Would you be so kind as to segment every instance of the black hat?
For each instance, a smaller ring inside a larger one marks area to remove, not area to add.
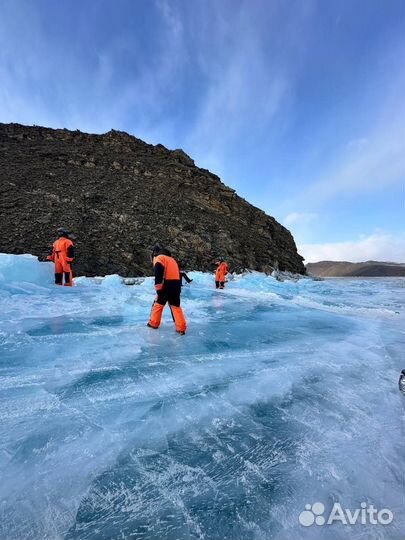
[[[69,235],[69,231],[65,228],[63,227],[59,227],[57,230],[58,235],[61,236],[67,236]]]
[[[171,251],[165,247],[159,244],[155,244],[155,245],[152,250],[152,261],[153,259],[153,258],[160,254],[164,255],[171,256]]]
[[[158,255],[162,248],[159,244],[155,244],[153,248],[152,249],[152,259]]]

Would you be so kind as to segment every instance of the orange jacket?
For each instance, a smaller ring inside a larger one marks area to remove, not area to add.
[[[223,261],[218,266],[215,273],[215,277],[216,281],[220,281],[221,282],[225,281],[225,277],[228,273],[229,269],[227,263]]]
[[[68,238],[64,237],[59,237],[54,243],[50,255],[48,255],[47,259],[54,262],[58,260],[62,262],[72,262],[74,257],[74,245],[72,241]]]
[[[173,257],[166,255],[159,255],[153,258],[153,264],[155,271],[155,288],[157,291],[162,289],[165,281],[180,280],[180,273],[178,265],[176,261]]]

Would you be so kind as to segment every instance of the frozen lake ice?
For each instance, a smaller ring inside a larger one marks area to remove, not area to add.
[[[176,336],[168,309],[159,332],[146,328],[154,292],[151,277],[126,287],[117,275],[101,280],[78,278],[73,289],[52,286],[52,266],[29,256],[0,255],[0,538],[5,540],[240,539],[390,539],[403,539],[405,515],[405,400],[396,386],[400,372],[405,366],[405,279],[341,279],[314,281],[308,279],[281,282],[257,273],[235,276],[224,291],[214,290],[212,274],[192,273],[193,283],[183,289],[182,303],[189,326],[187,336]],[[395,519],[388,525],[366,523],[301,526],[299,518],[305,504],[324,503],[326,517],[335,502],[353,511],[363,503],[392,511]]]

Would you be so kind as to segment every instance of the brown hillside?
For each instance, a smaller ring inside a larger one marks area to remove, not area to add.
[[[159,241],[169,246],[185,268],[211,270],[213,258],[221,254],[228,259],[232,268],[238,270],[244,268],[267,271],[277,262],[281,269],[304,273],[305,269],[290,232],[273,218],[251,205],[222,183],[218,177],[208,171],[195,166],[193,160],[180,150],[171,151],[160,145],[153,146],[123,132],[111,131],[103,135],[92,135],[74,131],[0,123],[0,251],[10,253],[32,253],[43,257],[54,239],[56,227],[63,225],[69,228],[77,238],[76,272],[89,275],[115,273],[123,275],[142,275],[150,272],[150,246]]]

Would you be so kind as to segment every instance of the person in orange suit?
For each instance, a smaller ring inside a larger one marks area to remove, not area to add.
[[[186,321],[180,304],[181,286],[181,278],[178,263],[171,255],[170,251],[156,244],[153,250],[152,255],[155,277],[155,288],[157,295],[152,308],[150,319],[147,325],[152,328],[157,329],[160,325],[164,308],[167,302],[170,308],[175,325],[176,332],[180,334],[184,335],[186,331]]]
[[[221,257],[216,261],[217,267],[215,274],[215,284],[217,289],[224,289],[225,285],[226,275],[228,274],[229,270],[228,264],[224,261],[223,257]]]
[[[65,228],[61,227],[57,230],[58,236],[52,247],[47,259],[54,262],[55,266],[55,284],[58,285],[73,286],[73,280],[72,265],[74,258],[74,245],[72,241],[69,237],[69,233]]]

